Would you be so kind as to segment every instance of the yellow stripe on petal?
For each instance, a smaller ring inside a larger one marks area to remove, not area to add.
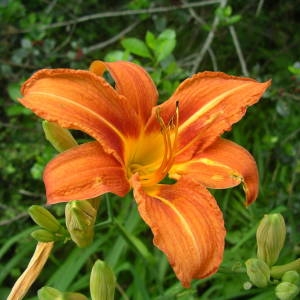
[[[177,209],[175,205],[167,199],[158,196],[158,191],[155,192],[157,193],[149,193],[150,196],[155,197],[155,198],[160,200],[174,212],[178,218],[178,219],[187,235],[189,235],[191,242],[192,240],[193,247],[199,251],[200,251],[198,248],[198,244],[196,240],[192,229],[190,226],[190,225],[185,218],[185,216],[181,213],[179,209]]]
[[[187,176],[200,183],[210,188],[220,189],[233,187],[242,183],[246,194],[246,204],[250,204],[257,199],[258,191],[258,170],[254,159],[248,151],[242,147],[228,140],[219,138],[210,146],[203,151],[196,152],[193,157],[185,162],[177,163],[174,164],[169,172],[170,177],[178,179],[182,176]]]
[[[37,72],[28,80],[24,84],[22,88],[22,93],[24,97],[20,99],[20,102],[42,118],[57,123],[62,127],[81,130],[96,139],[103,147],[106,152],[111,153],[123,164],[128,155],[125,141],[128,139],[137,139],[141,131],[141,120],[132,107],[128,106],[128,100],[123,96],[117,93],[115,89],[102,78],[88,71],[65,69],[45,69]]]
[[[222,93],[216,97],[212,99],[192,115],[179,126],[179,131],[180,131],[187,127],[194,122],[198,120],[205,114],[221,103],[224,99],[232,94],[238,93],[241,90],[252,84],[252,82],[250,83],[242,84],[225,92]],[[216,118],[211,118],[207,120],[206,119],[205,125],[207,125]],[[219,112],[222,113],[222,112],[223,111]]]
[[[43,92],[33,92],[29,94],[31,95],[30,96],[34,97],[35,95],[42,98],[42,97],[46,97],[50,99],[54,97],[53,101],[59,101],[61,106],[61,108],[68,108],[68,104],[74,106],[74,111],[77,109],[82,112],[82,114],[93,116],[96,121],[98,118],[99,123],[103,123],[109,128],[117,134],[121,140],[122,140],[125,144],[126,140],[124,136],[117,127],[101,115],[97,113],[85,105],[84,105],[73,100],[68,98]],[[96,128],[96,123],[95,126]]]
[[[219,72],[205,72],[199,73],[184,81],[180,85],[169,100],[160,105],[163,119],[166,120],[170,119],[176,102],[179,102],[179,119],[178,142],[178,149],[177,156],[191,156],[199,148],[204,149],[210,145],[217,138],[226,131],[230,130],[232,125],[240,120],[246,112],[247,108],[257,102],[271,83],[270,81],[261,83],[249,78],[232,76]]]
[[[189,287],[192,279],[203,278],[207,277],[216,272],[222,260],[224,248],[224,242],[225,232],[222,214],[215,200],[209,192],[202,186],[189,179],[183,178],[173,185],[156,185],[152,187],[143,188],[137,174],[132,177],[131,181],[134,191],[134,197],[137,202],[140,215],[150,227],[154,236],[154,244],[165,253],[176,275],[184,287]]]

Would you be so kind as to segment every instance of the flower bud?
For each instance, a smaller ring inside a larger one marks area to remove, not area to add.
[[[59,232],[62,228],[61,224],[59,222],[48,210],[41,206],[37,205],[32,205],[28,210],[29,214],[36,224],[50,232],[54,233]]]
[[[87,300],[89,299],[85,296],[79,293],[67,292],[65,293],[60,291],[56,289],[51,287],[45,286],[38,291],[38,299],[41,300]]]
[[[296,285],[299,285],[300,281],[300,277],[298,272],[294,270],[290,270],[290,271],[285,272],[281,279],[284,282],[288,282],[292,283]]]
[[[250,280],[255,286],[260,287],[266,287],[268,284],[270,280],[270,270],[267,264],[263,261],[259,259],[254,258],[250,258],[252,259],[248,259],[246,262],[245,261],[247,274]]]
[[[38,290],[38,299],[41,300],[62,300],[63,298],[63,293],[58,290],[51,287],[46,286]]]
[[[34,239],[40,242],[44,242],[44,243],[48,242],[52,242],[57,240],[57,239],[53,233],[48,231],[48,230],[43,229],[39,229],[32,232],[31,235]]]
[[[299,293],[299,286],[298,288],[295,284],[288,282],[282,282],[276,286],[275,291],[276,296],[281,300],[291,300],[295,298]]]
[[[282,265],[273,266],[271,269],[271,276],[276,279],[280,279],[286,272],[291,271],[296,271],[300,272],[300,258],[297,259],[289,263]]]
[[[273,214],[265,215],[261,221],[257,229],[256,235],[257,241],[257,257],[262,260],[266,262],[270,266],[275,264],[279,256],[281,250],[284,244],[286,233],[285,221],[281,214]]]
[[[116,279],[114,274],[110,267],[104,262],[100,260],[97,260],[94,265],[91,272],[90,281],[90,287],[91,299],[94,300],[113,300],[114,298],[115,289],[116,283]]]
[[[72,239],[79,247],[85,247],[89,245],[93,241],[94,233],[94,224],[96,219],[98,204],[99,206],[99,198],[94,199],[77,201],[72,201],[68,203],[65,208],[66,221],[66,225]]]
[[[43,121],[42,125],[46,138],[58,152],[62,152],[73,147],[78,145],[76,141],[73,137],[71,133],[66,129],[53,122]]]

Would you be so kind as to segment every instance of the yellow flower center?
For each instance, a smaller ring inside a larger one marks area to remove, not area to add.
[[[142,137],[136,146],[134,155],[129,164],[129,177],[137,172],[143,186],[151,186],[158,183],[165,178],[174,161],[175,150],[176,148],[176,143],[178,132],[178,102],[176,102],[176,109],[174,114],[171,118],[168,123],[165,123],[160,114],[160,108],[156,108],[156,117],[160,127],[160,131],[153,134]]]

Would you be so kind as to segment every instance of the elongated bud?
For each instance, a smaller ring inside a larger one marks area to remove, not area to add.
[[[44,229],[39,229],[32,232],[31,235],[34,239],[40,242],[52,242],[57,241],[57,239],[53,233],[48,231]]]
[[[298,272],[294,270],[290,270],[292,271],[288,271],[284,273],[281,279],[284,282],[288,282],[292,283],[296,285],[299,285],[300,281],[300,277]]]
[[[85,296],[79,293],[67,292],[65,293],[60,291],[56,289],[51,287],[45,286],[38,291],[38,299],[41,300],[87,300],[89,299]]]
[[[282,282],[276,286],[275,291],[276,296],[281,300],[290,300],[295,299],[295,298],[299,293],[299,286],[298,288],[295,284],[288,282]]]
[[[85,247],[89,245],[93,241],[94,233],[94,226],[96,218],[98,205],[100,200],[98,197],[94,199],[77,201],[72,201],[68,203],[65,208],[66,224],[68,230],[70,234],[73,241],[80,247]]]
[[[246,262],[245,261],[247,274],[250,280],[255,286],[260,287],[266,287],[268,284],[270,280],[270,270],[267,264],[263,261],[259,259],[254,258],[250,258],[252,259],[248,259]]]
[[[73,137],[71,133],[66,129],[53,122],[43,121],[42,125],[46,138],[58,152],[62,152],[68,149],[78,145],[76,141]]]
[[[63,228],[59,222],[48,210],[41,206],[37,205],[32,205],[28,210],[29,214],[36,224],[50,232],[54,233],[59,232]]]
[[[257,257],[262,260],[266,262],[270,266],[275,264],[278,258],[285,241],[286,231],[285,223],[284,219],[281,214],[273,214],[265,215],[261,221],[259,225],[256,233],[257,243]]]
[[[94,300],[113,300],[114,298],[115,289],[116,285],[116,279],[114,274],[110,267],[104,262],[100,260],[97,260],[94,265],[91,272],[90,281],[90,287],[91,299]]]
[[[300,258],[288,263],[283,265],[273,266],[271,269],[271,276],[276,279],[280,279],[287,271],[291,271],[291,270],[300,272]]]

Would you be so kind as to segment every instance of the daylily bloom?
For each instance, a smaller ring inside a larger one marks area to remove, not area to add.
[[[154,236],[154,244],[165,253],[176,274],[183,286],[188,287],[193,278],[204,278],[216,272],[222,260],[224,248],[225,229],[222,214],[214,198],[206,188],[228,188],[243,184],[246,195],[246,203],[250,204],[256,199],[258,192],[258,173],[255,161],[246,149],[219,136],[244,116],[247,107],[256,103],[269,85],[270,81],[263,83],[247,78],[234,77],[218,72],[205,72],[197,74],[182,82],[170,99],[157,106],[158,94],[155,85],[145,70],[136,64],[122,61],[111,63],[96,61],[91,64],[90,71],[66,69],[43,69],[34,74],[22,87],[23,97],[20,102],[40,117],[56,123],[65,128],[80,130],[91,136],[93,141],[76,146],[58,155],[45,167],[44,176],[48,204],[92,198],[108,192],[123,196],[132,188],[140,215],[151,228]],[[102,75],[107,70],[114,80],[114,84],[109,84]],[[161,183],[165,177],[177,180],[174,184]]]

